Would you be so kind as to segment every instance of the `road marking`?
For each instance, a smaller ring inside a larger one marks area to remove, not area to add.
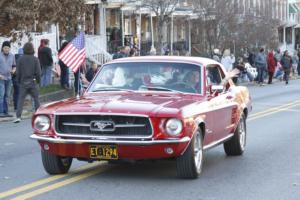
[[[67,179],[60,181],[30,192],[23,194],[12,199],[15,200],[22,200],[34,197],[39,195],[59,188],[84,179],[97,174],[106,170],[106,167],[97,168],[87,172],[83,171],[86,170],[91,169],[102,164],[103,163],[95,163],[86,165],[75,170],[65,175],[58,175],[52,176],[48,178],[42,179],[32,183],[1,193],[0,194],[0,198],[4,198],[36,187],[61,179],[65,177],[69,177]],[[280,106],[269,109],[265,111],[255,113],[249,117],[248,121],[250,121],[283,111],[285,111],[291,108],[296,107],[300,105],[300,100],[294,102]],[[82,174],[74,176],[71,175],[83,172]]]
[[[295,101],[291,103],[286,104],[279,106],[268,109],[264,111],[255,113],[250,115],[251,118],[254,117],[262,115],[266,113],[270,113],[271,112],[280,110],[281,108],[285,108],[291,106],[292,106],[294,107],[299,105],[300,104],[300,100],[296,100],[298,101]],[[296,106],[293,106],[294,104]]]
[[[297,102],[292,103],[277,107],[277,108],[270,109],[266,111],[260,112],[250,116],[248,120],[249,121],[250,121],[260,118],[274,114],[280,112],[290,110],[288,109],[293,108],[299,106],[300,106],[300,101],[295,101]]]
[[[85,179],[89,177],[97,174],[106,170],[109,167],[101,167],[103,168],[98,168],[91,171],[87,172],[84,173],[67,179],[50,185],[33,191],[16,197],[11,200],[23,200],[31,198],[47,192],[54,190],[78,181]]]
[[[33,182],[19,187],[9,190],[5,192],[0,193],[0,199],[28,190],[45,184],[48,183],[73,175],[95,167],[100,165],[99,162],[96,162],[91,164],[85,165],[74,170],[67,174],[61,175],[56,175]]]

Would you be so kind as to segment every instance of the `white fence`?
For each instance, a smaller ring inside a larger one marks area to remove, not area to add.
[[[25,35],[14,42],[11,43],[11,51],[13,54],[17,54],[18,53],[18,49],[22,47],[26,42],[30,41],[33,43],[35,51],[35,55],[37,56],[38,48],[42,39],[48,39],[49,41],[50,47],[52,50],[54,61],[58,60],[57,59],[57,49],[56,34],[54,33],[46,33],[42,34],[38,33],[30,33],[30,36]],[[13,39],[11,38],[0,37],[0,44],[2,47],[2,43],[5,41],[9,41]]]
[[[55,62],[57,61],[57,48],[58,50],[57,42],[57,38],[55,33],[47,33],[45,34],[36,34],[32,37],[32,41],[31,42],[33,43],[35,50],[35,54],[37,57],[38,48],[42,39],[48,39],[49,41],[49,47],[50,47],[52,51],[54,63]]]
[[[112,60],[112,56],[106,51],[106,38],[102,36],[94,35],[86,35],[85,41],[86,45],[86,54],[87,58],[94,62],[95,62],[99,65],[101,65],[111,60]]]
[[[106,51],[107,42],[106,44],[106,37],[97,35],[86,35],[86,54],[87,58],[94,62],[95,62],[100,65],[101,65],[111,60],[112,60],[112,56]],[[23,37],[14,42],[11,43],[11,52],[15,54],[19,53],[18,52],[18,49],[22,47],[26,42],[30,41],[33,43],[35,50],[35,54],[37,57],[38,48],[42,39],[48,39],[50,42],[50,48],[52,49],[53,57],[54,62],[57,62],[57,48],[58,50],[57,41],[57,35],[54,33],[45,33],[41,34],[37,33],[30,33],[30,37],[26,36]],[[1,46],[3,42],[7,40],[11,40],[11,38],[8,38],[0,37],[0,44]]]

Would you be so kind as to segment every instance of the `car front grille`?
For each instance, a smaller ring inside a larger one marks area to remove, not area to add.
[[[153,132],[150,120],[146,117],[132,116],[125,116],[103,115],[55,115],[55,129],[58,135],[71,136],[84,136],[89,137],[98,136],[118,138],[147,138],[151,137]]]

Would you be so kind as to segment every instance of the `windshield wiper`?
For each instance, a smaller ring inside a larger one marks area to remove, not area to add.
[[[175,92],[182,93],[182,92],[175,90],[163,87],[158,87],[146,86],[142,85],[144,86],[140,86],[140,89],[154,90],[157,91],[166,91]]]
[[[107,87],[105,88],[101,88],[93,90],[92,92],[96,92],[107,91],[128,91],[132,92],[134,90],[127,89],[117,88],[111,87]]]

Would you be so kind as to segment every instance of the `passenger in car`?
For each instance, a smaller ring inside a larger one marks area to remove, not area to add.
[[[112,86],[117,87],[121,87],[125,85],[126,84],[125,73],[123,69],[119,67],[117,68],[116,69],[114,73],[114,76],[112,80]]]
[[[173,84],[180,81],[180,78],[179,80],[180,73],[178,71],[174,71],[172,75],[172,79],[169,79],[166,83],[166,85],[171,84]]]
[[[196,93],[200,93],[201,91],[200,74],[198,71],[192,71],[188,72],[183,80],[188,85],[196,91]]]
[[[114,76],[114,71],[113,73],[112,69],[107,69],[109,70],[104,70],[103,73],[102,79],[99,81],[104,84],[109,85],[110,85],[111,87]]]

